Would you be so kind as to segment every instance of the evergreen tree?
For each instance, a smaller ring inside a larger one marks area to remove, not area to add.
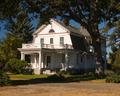
[[[21,48],[22,43],[28,42],[32,40],[32,31],[33,29],[31,23],[28,18],[27,18],[25,14],[21,13],[23,14],[21,14],[14,20],[10,22],[12,23],[9,23],[8,29],[9,29],[7,33],[5,38],[1,41],[0,46],[0,61],[5,64],[7,61],[13,58],[19,58],[20,56],[20,54],[18,50],[17,49],[17,48]]]

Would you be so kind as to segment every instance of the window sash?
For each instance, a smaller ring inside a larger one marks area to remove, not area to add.
[[[64,44],[64,37],[60,37],[60,44]]]
[[[50,44],[53,44],[53,38],[50,38]]]
[[[41,44],[44,44],[44,38],[41,38],[40,41]]]

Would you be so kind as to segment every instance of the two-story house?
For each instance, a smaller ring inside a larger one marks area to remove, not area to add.
[[[33,39],[32,43],[28,44],[22,44],[22,48],[18,48],[18,49],[21,53],[21,60],[25,60],[25,55],[29,55],[30,57],[30,62],[34,71],[35,74],[38,74],[45,73],[46,70],[50,70],[48,71],[50,72],[58,70],[66,70],[68,69],[75,70],[83,72],[84,71],[90,71],[94,69],[95,67],[95,61],[93,53],[92,54],[93,50],[92,46],[90,46],[91,38],[88,32],[82,27],[79,29],[72,27],[74,26],[66,25],[65,24],[53,19],[51,19],[49,24],[44,24],[33,33]]]

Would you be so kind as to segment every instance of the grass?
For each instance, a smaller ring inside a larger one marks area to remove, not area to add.
[[[49,76],[47,75],[30,75],[18,74],[11,74],[10,76],[9,74],[10,80],[25,80],[34,79],[43,78],[47,78]]]
[[[90,80],[90,82],[95,83],[106,83],[106,79],[99,79],[95,80]]]
[[[30,84],[45,83],[63,83],[76,82],[85,81],[93,83],[105,83],[105,78],[102,78],[100,79],[93,76],[81,75],[67,75],[69,74],[65,75],[61,76],[63,75],[59,76],[61,75],[43,75],[45,74],[37,75],[30,75],[16,74],[9,74],[10,79],[11,81],[11,85],[23,85]]]

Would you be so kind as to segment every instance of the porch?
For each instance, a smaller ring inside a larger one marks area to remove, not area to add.
[[[70,50],[58,49],[57,50],[53,49],[42,49],[34,51],[32,50],[26,50],[21,52],[21,60],[25,60],[25,56],[28,55],[30,56],[30,62],[29,62],[31,65],[32,69],[34,69],[34,73],[37,74],[47,74],[52,73],[52,71],[54,72],[60,70],[66,70],[69,66],[68,61],[69,63],[69,55],[74,51]]]

